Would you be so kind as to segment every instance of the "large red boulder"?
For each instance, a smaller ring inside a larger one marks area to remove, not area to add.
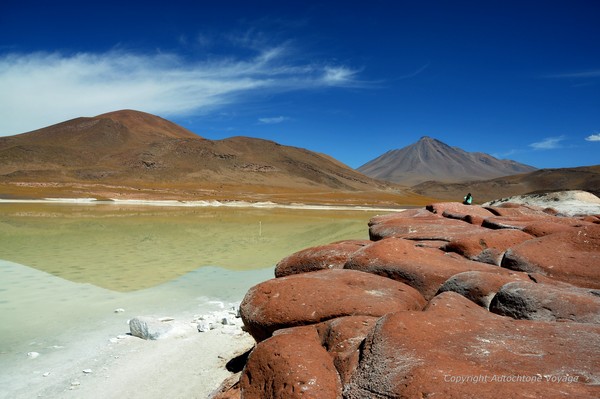
[[[323,346],[315,329],[311,328],[274,336],[259,343],[250,354],[240,379],[241,397],[245,399],[282,399],[305,398],[342,398],[342,385],[332,358]]]
[[[422,295],[412,287],[394,280],[372,274],[351,270],[332,269],[288,276],[269,280],[252,287],[247,293],[239,309],[246,329],[259,342],[269,337],[278,329],[289,327],[313,324],[339,317],[355,315],[380,316],[393,311],[422,309],[427,304]]]
[[[523,230],[527,226],[533,223],[540,222],[551,222],[557,218],[549,215],[521,215],[517,216],[494,216],[487,218],[483,221],[482,226],[489,229],[514,229]]]
[[[280,277],[295,274],[327,269],[342,269],[349,258],[354,252],[362,247],[371,243],[371,241],[365,240],[349,240],[305,249],[288,256],[280,261],[275,268],[275,276]]]
[[[502,286],[491,302],[490,309],[494,313],[519,319],[554,321],[572,321],[584,323],[593,323],[600,324],[600,290],[593,290],[570,286],[559,286],[543,284],[537,284],[530,281],[515,281]]]
[[[459,220],[446,218],[432,213],[428,216],[409,218],[399,216],[394,218],[389,218],[377,221],[371,220],[369,230],[370,239],[374,241],[392,237],[409,239],[414,240],[436,240],[447,241],[484,231],[482,227]]]
[[[587,398],[598,397],[599,391],[597,374],[600,355],[600,326],[590,324],[542,322],[512,319],[493,314],[455,293],[446,292],[433,299],[427,309],[421,312],[397,312],[381,318],[366,339],[358,368],[344,389],[344,399],[385,398],[438,398],[453,399],[472,398],[485,399],[508,398],[555,398],[560,397]]]
[[[518,271],[539,273],[558,280],[582,287],[593,288],[600,288],[600,225],[595,225],[584,226],[560,233],[553,234],[526,241],[507,250],[501,264],[502,267]]]
[[[487,209],[476,205],[467,205],[457,202],[445,202],[443,203],[435,203],[426,206],[426,209],[436,214],[439,214],[445,217],[453,219],[458,219],[473,224],[481,225],[484,219],[495,215]]]
[[[457,293],[485,308],[489,307],[490,303],[497,293],[504,285],[514,281],[531,281],[528,273],[516,272],[501,268],[495,268],[498,270],[482,271],[470,271],[457,274],[448,279],[439,289],[437,294],[449,291]]]
[[[551,208],[542,208],[537,206],[514,203],[507,202],[496,206],[483,207],[493,213],[494,215],[504,217],[534,216],[554,216],[557,212]]]
[[[467,258],[472,260],[496,265],[500,265],[504,252],[509,248],[523,242],[533,238],[534,237],[519,230],[507,229],[501,230],[488,230],[475,234],[450,241],[444,248],[446,251],[450,251],[458,253]]]
[[[453,253],[448,253],[438,249],[417,246],[410,240],[398,238],[389,238],[384,240],[378,241],[355,252],[345,266],[346,269],[358,270],[383,276],[405,283],[418,290],[427,299],[432,298],[444,282],[454,275],[465,271],[478,270],[483,271],[496,269],[498,267],[468,260],[463,257]]]
[[[523,229],[524,232],[536,237],[539,237],[556,233],[567,232],[583,226],[592,224],[581,219],[568,217],[556,217],[549,221],[538,221],[527,224]]]

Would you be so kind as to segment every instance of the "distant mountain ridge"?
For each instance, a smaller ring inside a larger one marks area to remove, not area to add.
[[[417,142],[401,149],[392,150],[359,167],[358,171],[373,178],[410,186],[416,185],[428,181],[436,181],[444,183],[453,183],[476,180],[485,180],[498,177],[530,172],[537,169],[511,160],[500,160],[488,154],[477,152],[467,152],[457,147],[452,147],[436,139],[424,136]]]
[[[167,195],[176,191],[184,197],[255,198],[263,199],[286,198],[293,200],[315,196],[332,198],[361,197],[352,193],[364,193],[363,198],[384,198],[391,204],[397,203],[397,198],[405,193],[413,198],[420,197],[397,185],[375,180],[356,171],[331,157],[300,148],[282,145],[271,141],[247,137],[233,137],[221,140],[209,140],[160,117],[134,110],[122,110],[92,117],[78,118],[26,133],[0,138],[0,195],[14,195],[16,184],[25,187],[68,187],[70,193],[81,196],[78,190],[99,190],[99,187],[111,187],[103,196],[114,197],[121,189],[136,193],[140,190]],[[38,196],[48,195],[48,189],[40,189],[39,193],[31,188],[26,194]]]

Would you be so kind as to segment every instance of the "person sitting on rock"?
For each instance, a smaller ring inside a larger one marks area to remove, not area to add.
[[[467,205],[471,205],[472,201],[472,197],[471,193],[469,193],[464,197],[463,204]]]

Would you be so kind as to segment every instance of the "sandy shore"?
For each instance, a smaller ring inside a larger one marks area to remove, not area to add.
[[[172,207],[201,207],[246,208],[277,209],[325,210],[372,211],[396,212],[405,210],[405,208],[384,208],[371,206],[339,205],[314,205],[299,203],[295,203],[285,204],[268,201],[260,202],[238,201],[219,201],[213,200],[209,201],[205,200],[195,201],[171,200],[148,200],[124,199],[98,200],[94,198],[55,198],[33,199],[0,199],[0,204],[5,203],[33,203],[50,204],[52,203],[94,205],[95,204],[134,205],[149,206]]]
[[[231,373],[225,367],[228,361],[250,349],[255,341],[238,327],[221,326],[207,332],[198,332],[196,325],[176,316],[174,322],[180,323],[175,334],[156,340],[144,340],[124,333],[108,339],[89,337],[66,350],[56,349],[56,355],[36,356],[36,352],[30,352],[24,370],[7,370],[5,376],[10,375],[17,379],[3,383],[1,398],[85,398],[89,399],[122,398],[207,398]]]
[[[254,340],[241,329],[242,321],[235,315],[239,302],[249,287],[272,276],[272,268],[254,271],[236,272],[213,268],[204,268],[159,286],[131,293],[117,293],[87,284],[73,283],[21,265],[0,261],[0,271],[6,280],[0,291],[0,322],[4,338],[0,345],[0,398],[12,399],[47,398],[207,398],[231,373],[224,368],[228,361],[252,348]],[[167,319],[172,329],[166,336],[156,340],[145,340],[131,335],[128,321],[139,316]],[[214,285],[221,293],[218,300],[197,289],[201,282]],[[213,328],[200,332],[197,325],[206,326],[210,321]]]

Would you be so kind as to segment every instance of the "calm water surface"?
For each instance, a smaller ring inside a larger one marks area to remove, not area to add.
[[[38,204],[0,204],[0,363],[11,356],[34,350],[43,353],[61,348],[73,333],[117,323],[125,323],[127,319],[140,314],[168,315],[185,311],[202,313],[227,302],[240,301],[249,287],[273,276],[273,267],[280,259],[300,249],[344,239],[368,239],[368,219],[380,212],[231,208],[167,208],[152,206]],[[114,314],[114,308],[125,308],[124,314]]]

